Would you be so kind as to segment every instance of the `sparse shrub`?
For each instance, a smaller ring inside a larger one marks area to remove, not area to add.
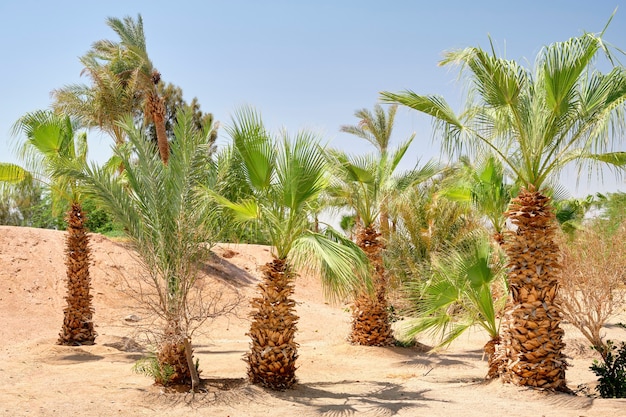
[[[603,363],[595,359],[590,368],[598,377],[599,386],[596,389],[602,398],[626,398],[626,345],[623,341],[618,348],[611,340],[607,340],[604,348],[596,349],[599,350],[603,358]]]
[[[623,244],[626,239],[626,225],[622,225],[615,233],[610,234],[598,227],[591,227],[578,233],[575,239],[567,243],[563,243],[562,276],[560,281],[559,302],[565,319],[578,329],[591,343],[596,350],[601,351],[605,348],[601,333],[602,327],[613,315],[620,311],[624,301],[624,292],[623,287],[626,268],[626,251]]]

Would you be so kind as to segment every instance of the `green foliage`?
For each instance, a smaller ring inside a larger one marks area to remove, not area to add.
[[[499,249],[491,245],[487,236],[479,236],[465,246],[434,256],[431,266],[430,274],[425,281],[414,281],[408,284],[409,298],[412,304],[407,312],[412,318],[407,320],[403,327],[404,339],[411,339],[423,332],[427,332],[439,339],[439,347],[447,345],[469,328],[475,325],[483,327],[492,339],[499,335],[499,324],[498,313],[504,306],[506,295],[504,272],[504,258]]]
[[[174,368],[167,364],[161,364],[158,360],[156,354],[153,352],[148,355],[140,359],[133,365],[132,370],[137,373],[153,378],[155,382],[160,385],[167,386],[171,381],[171,379],[175,372]]]
[[[367,262],[364,253],[348,240],[330,239],[314,230],[314,216],[318,201],[327,185],[327,163],[317,137],[306,131],[299,132],[292,138],[284,131],[278,139],[266,130],[259,114],[250,108],[244,108],[238,112],[227,130],[232,139],[232,146],[217,155],[217,179],[215,190],[207,190],[212,199],[219,204],[226,219],[232,219],[237,226],[255,225],[257,231],[265,234],[273,249],[272,254],[278,259],[287,260],[292,267],[303,267],[321,275],[328,295],[342,293],[355,286],[359,276],[366,275]]]
[[[514,183],[540,190],[568,164],[575,163],[579,170],[607,165],[620,173],[626,166],[626,152],[615,150],[624,137],[626,104],[626,68],[617,65],[604,74],[595,66],[598,56],[604,54],[612,57],[603,38],[590,32],[563,42],[556,42],[541,49],[533,69],[525,68],[517,62],[496,56],[495,49],[484,50],[478,47],[471,47],[446,53],[441,65],[457,65],[467,77],[470,92],[463,112],[457,115],[442,97],[430,95],[420,95],[408,90],[398,93],[381,92],[383,102],[402,104],[433,117],[437,128],[442,134],[444,151],[452,155],[482,155],[493,152],[507,171],[507,177]]]
[[[179,115],[179,123],[174,130],[177,139],[172,142],[172,154],[168,166],[162,163],[153,143],[135,126],[131,118],[127,119],[125,127],[133,153],[125,147],[116,147],[114,152],[125,168],[122,174],[113,173],[93,165],[79,170],[69,168],[66,172],[86,184],[85,194],[110,215],[128,237],[131,247],[136,250],[145,267],[147,281],[154,291],[155,299],[145,298],[150,308],[166,320],[174,320],[184,327],[183,334],[208,319],[207,315],[192,310],[203,306],[191,306],[187,304],[187,297],[194,288],[193,284],[197,276],[200,264],[209,254],[210,247],[216,242],[219,228],[228,226],[218,220],[215,205],[205,199],[201,190],[205,187],[211,187],[211,182],[214,178],[209,138],[192,125],[189,113]]]
[[[626,192],[614,192],[616,193],[598,194],[596,196],[596,207],[600,209],[600,216],[596,221],[609,233],[615,233],[619,227],[626,222]]]
[[[595,360],[590,368],[598,378],[599,383],[597,390],[602,398],[626,398],[626,343],[622,342],[618,348],[611,340],[607,340],[605,348],[599,349],[604,361],[602,362]]]

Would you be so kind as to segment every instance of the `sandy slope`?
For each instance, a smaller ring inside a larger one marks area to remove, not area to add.
[[[97,235],[93,239],[93,291],[98,337],[94,346],[62,347],[55,344],[62,320],[64,301],[63,232],[0,226],[0,348],[0,416],[291,416],[503,416],[626,416],[626,400],[609,400],[539,392],[481,380],[487,369],[480,350],[487,337],[477,331],[463,337],[448,350],[438,354],[426,354],[414,348],[372,348],[352,346],[344,341],[349,331],[349,314],[344,306],[333,306],[324,302],[318,282],[305,277],[298,279],[296,294],[300,319],[297,340],[300,344],[298,383],[295,389],[277,393],[249,385],[245,379],[246,366],[241,358],[248,346],[247,301],[240,306],[238,316],[208,322],[194,338],[194,346],[208,390],[195,396],[164,392],[144,376],[133,373],[130,368],[142,354],[140,326],[149,323],[149,318],[125,292],[127,279],[132,282],[141,274],[135,259],[122,245]],[[236,289],[247,299],[255,293],[255,284],[260,279],[257,267],[269,259],[267,247],[251,245],[231,246],[214,248],[219,256],[206,268],[205,289],[223,285],[227,294]],[[566,337],[572,365],[567,375],[571,389],[595,382],[595,376],[588,369],[593,357],[579,333],[566,326]],[[616,326],[607,326],[607,334],[614,340],[626,340],[626,330]],[[126,321],[131,314],[140,317],[138,322]]]

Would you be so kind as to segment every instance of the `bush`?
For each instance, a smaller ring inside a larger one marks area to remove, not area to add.
[[[596,348],[602,354],[603,360],[603,364],[595,359],[590,368],[598,377],[599,384],[597,390],[602,398],[626,398],[626,344],[622,342],[619,348],[614,345],[612,341],[607,340],[605,347],[600,349]],[[613,354],[617,349],[617,355]]]

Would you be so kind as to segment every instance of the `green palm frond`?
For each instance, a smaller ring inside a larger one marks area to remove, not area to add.
[[[498,311],[504,307],[504,297],[495,301],[491,287],[496,283],[504,284],[504,261],[484,236],[462,249],[454,250],[435,257],[430,277],[424,283],[412,283],[409,288],[414,305],[411,314],[414,318],[408,322],[403,329],[407,337],[413,337],[424,331],[439,338],[438,348],[448,345],[467,329],[475,325],[483,327],[491,337],[497,336],[499,331]]]
[[[274,173],[274,164],[276,157],[276,149],[262,122],[260,115],[252,109],[248,107],[244,107],[236,113],[232,121],[232,126],[226,128],[232,138],[234,146],[243,162],[242,168],[250,185],[258,191],[268,189],[271,185]]]
[[[0,162],[0,182],[11,183],[15,184],[23,182],[28,182],[32,181],[32,175],[26,170],[20,166],[15,164],[9,163],[4,163]]]
[[[309,272],[321,277],[326,297],[331,300],[340,301],[351,295],[363,285],[369,285],[368,262],[367,258],[363,251],[351,241],[342,236],[337,232],[333,232],[333,238],[317,233],[308,232],[301,235],[294,243],[292,250],[289,255],[289,261],[296,267],[304,272]]]
[[[515,62],[497,57],[493,45],[490,52],[477,48],[468,48],[447,53],[441,65],[458,64],[470,84],[471,92],[460,116],[456,116],[443,99],[435,96],[418,95],[410,91],[395,93],[381,92],[382,101],[401,104],[433,117],[438,131],[442,133],[444,151],[459,155],[473,153],[477,155],[485,151],[497,155],[511,177],[510,181],[539,189],[553,178],[570,162],[588,164],[591,169],[604,164],[622,165],[622,154],[616,148],[626,128],[626,72],[618,65],[605,75],[593,66],[599,53],[609,54],[606,43],[597,35],[587,33],[581,36],[546,46],[538,54],[533,72]]]

